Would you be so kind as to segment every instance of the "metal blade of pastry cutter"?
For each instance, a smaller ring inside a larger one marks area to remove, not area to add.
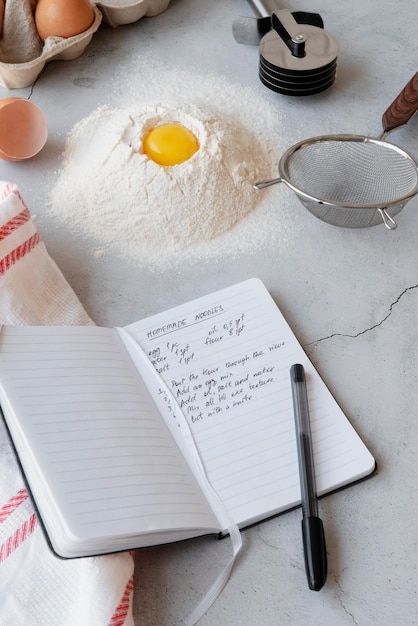
[[[271,20],[271,14],[284,8],[279,0],[248,0],[248,3],[255,13],[256,17],[239,17],[234,20],[232,27],[232,31],[234,38],[238,43],[248,45],[259,45],[261,38],[272,29]],[[301,11],[292,12],[295,21],[301,24],[307,24],[321,28],[325,28],[320,14]]]

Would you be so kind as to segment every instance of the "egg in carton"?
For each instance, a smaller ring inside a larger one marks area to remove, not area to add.
[[[82,55],[102,21],[113,27],[134,22],[145,16],[154,16],[164,11],[168,6],[171,0],[102,0],[93,4],[94,20],[90,27],[78,35],[66,38],[60,37],[47,37],[44,43],[40,37],[36,28],[34,16],[37,0],[0,0],[0,9],[4,8],[2,31],[0,39],[0,84],[7,89],[23,88],[32,85],[43,69],[47,62],[54,60],[72,60]]]

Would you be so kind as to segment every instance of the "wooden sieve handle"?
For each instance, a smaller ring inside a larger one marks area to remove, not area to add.
[[[418,71],[405,86],[398,96],[395,99],[382,116],[382,122],[385,135],[386,134],[406,124],[418,109]]]

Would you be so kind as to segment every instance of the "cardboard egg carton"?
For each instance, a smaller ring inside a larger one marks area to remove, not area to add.
[[[32,85],[44,68],[46,63],[53,60],[72,60],[82,55],[102,21],[112,27],[135,22],[145,16],[155,16],[162,12],[168,7],[170,0],[102,0],[94,3],[94,20],[90,28],[78,35],[69,38],[49,37],[43,42],[40,38],[36,29],[34,17],[36,0],[6,0],[2,35],[0,39],[0,84],[7,89],[23,88]]]
[[[145,16],[150,17],[158,15],[168,7],[170,0],[103,0],[95,3],[97,7],[103,15],[104,22],[113,27],[135,22]]]

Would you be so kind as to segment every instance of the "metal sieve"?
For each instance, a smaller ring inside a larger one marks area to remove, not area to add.
[[[382,116],[383,131],[378,139],[360,135],[325,135],[304,140],[288,149],[281,158],[279,164],[279,178],[255,183],[254,188],[261,189],[282,182],[295,192],[302,203],[311,213],[323,221],[340,227],[359,228],[377,225],[383,221],[387,228],[393,230],[397,225],[393,218],[418,191],[418,161],[399,147],[383,140],[389,132],[406,124],[418,108],[418,71]]]

